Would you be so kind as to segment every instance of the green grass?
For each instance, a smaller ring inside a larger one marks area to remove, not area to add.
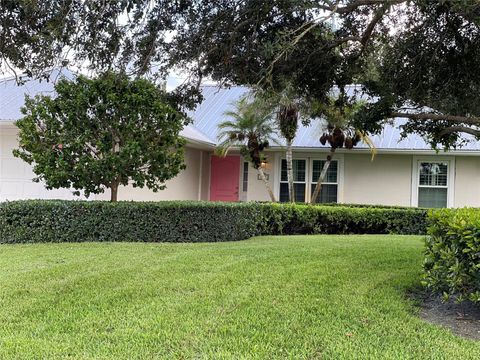
[[[193,244],[109,243],[10,245],[0,245],[0,359],[53,359],[57,358],[94,359],[208,358],[283,359],[479,359],[480,343],[456,337],[447,330],[424,322],[415,316],[415,305],[405,297],[406,289],[418,285],[422,260],[422,238],[409,236],[294,236],[290,237],[261,237],[241,242]]]

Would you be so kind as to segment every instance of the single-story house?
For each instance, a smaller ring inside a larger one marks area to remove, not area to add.
[[[372,162],[370,149],[364,143],[351,150],[338,149],[322,190],[322,201],[333,202],[438,207],[480,206],[480,144],[472,142],[460,149],[437,153],[420,137],[413,135],[401,140],[398,124],[405,120],[396,119],[393,125],[387,126],[380,135],[372,137],[377,153]],[[225,158],[216,157],[213,152],[217,143],[217,125],[226,119],[224,114],[248,89],[243,87],[219,88],[215,86],[203,86],[202,91],[205,100],[190,114],[193,119],[193,124],[186,126],[181,134],[187,141],[185,161],[186,169],[175,178],[167,182],[166,190],[155,193],[146,188],[142,189],[130,187],[119,189],[119,200],[137,200],[148,201],[167,200],[264,201],[269,200],[267,192],[257,173],[239,153],[232,152]],[[32,95],[53,93],[53,82],[30,80],[19,87],[13,79],[0,80],[0,201],[22,199],[54,198],[75,199],[69,189],[48,190],[40,183],[32,183],[33,174],[30,166],[12,155],[12,150],[18,146],[17,131],[14,122],[21,117],[20,109],[23,104],[25,94]],[[300,125],[294,144],[294,170],[296,201],[301,202],[309,199],[329,148],[320,144],[321,128],[314,124],[308,127]],[[288,195],[284,148],[273,146],[266,151],[267,160],[263,167],[278,200],[285,201]],[[53,80],[65,76],[74,76],[66,70],[52,75]],[[108,193],[92,196],[91,199],[110,199]]]

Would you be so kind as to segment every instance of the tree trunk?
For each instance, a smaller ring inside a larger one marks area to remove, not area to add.
[[[272,202],[276,202],[276,200],[270,185],[261,167],[260,166],[257,170],[261,178],[265,185],[270,197]]]
[[[116,183],[112,182],[110,189],[111,189],[111,197],[110,201],[113,202],[117,202],[118,192],[118,183]]]
[[[317,180],[316,186],[312,195],[311,199],[311,203],[314,204],[317,202],[317,199],[320,193],[322,184],[324,180],[333,157],[335,152],[335,148],[331,148],[330,153],[327,157],[327,159],[322,170],[318,179]]]
[[[292,142],[291,140],[287,140],[286,156],[287,172],[288,189],[290,202],[295,202],[294,180],[293,169],[293,159],[292,146]]]

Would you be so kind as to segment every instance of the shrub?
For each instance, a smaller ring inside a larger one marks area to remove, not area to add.
[[[125,202],[113,203],[97,201],[45,201],[38,200],[8,202],[0,204],[0,243],[37,242],[125,241],[162,242],[209,242],[243,240],[255,235],[304,234],[369,234],[373,233],[420,234],[425,233],[425,210],[411,209],[358,208],[284,204],[256,203],[224,203],[179,201],[167,202]]]
[[[406,208],[401,209],[393,208],[355,207],[289,204],[261,204],[262,220],[261,227],[263,233],[272,235],[283,234],[384,234],[392,233],[397,234],[424,234],[426,230],[426,209]]]
[[[257,233],[258,208],[252,204],[239,204],[200,202],[123,202],[113,203],[97,201],[43,201],[22,201],[8,202],[0,204],[0,242],[5,243],[30,242],[70,242],[93,241],[128,241],[151,242],[210,242],[238,240],[249,238]]]
[[[456,210],[446,209],[431,211],[428,216],[429,228],[426,243],[426,253],[424,266],[425,274],[425,285],[432,290],[443,294],[445,298],[453,296],[460,302],[467,299],[480,304],[480,209],[465,208]]]

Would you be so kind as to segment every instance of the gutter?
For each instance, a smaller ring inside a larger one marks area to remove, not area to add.
[[[406,155],[434,155],[445,156],[449,155],[464,156],[480,156],[480,150],[457,150],[445,151],[441,150],[437,151],[432,149],[396,149],[380,148],[376,148],[376,153],[379,154]],[[310,147],[294,147],[293,150],[298,152],[315,153],[330,153],[330,148]],[[343,154],[371,154],[371,150],[364,148],[360,148],[348,150],[349,149],[339,148],[341,149],[336,149],[336,153]],[[283,147],[270,147],[267,151],[284,151]]]

